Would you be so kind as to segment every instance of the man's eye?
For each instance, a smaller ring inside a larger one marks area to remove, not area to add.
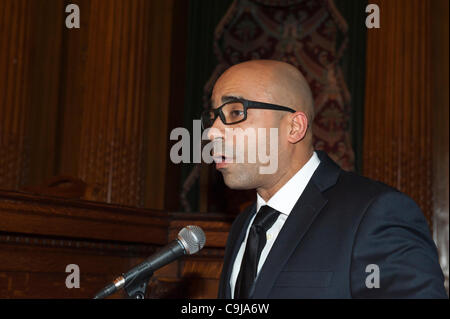
[[[243,115],[243,111],[241,110],[234,110],[232,111],[231,112],[231,116],[239,116]]]

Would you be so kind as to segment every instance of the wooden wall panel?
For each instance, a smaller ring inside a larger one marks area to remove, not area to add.
[[[421,207],[429,221],[431,221],[432,193],[432,146],[431,123],[432,106],[430,100],[430,0],[377,0],[372,2],[380,7],[381,29],[367,29],[367,55],[363,165],[364,175],[384,182],[399,189],[412,197]]]
[[[1,0],[0,5],[0,71],[0,184],[1,188],[17,189],[21,186],[40,182],[55,173],[55,138],[58,119],[59,79],[64,7],[62,0],[53,1],[37,0]]]
[[[445,0],[433,0],[431,3],[431,12],[432,16],[431,27],[431,46],[432,50],[431,59],[431,75],[432,91],[431,97],[433,112],[432,116],[433,162],[433,234],[439,250],[440,260],[446,279],[446,283],[447,294],[449,291],[449,1]]]
[[[0,2],[0,110],[0,185],[4,188],[17,189],[26,178],[29,170],[28,158],[30,143],[26,135],[26,126],[25,119],[30,96],[28,91],[29,79],[29,66],[31,44],[29,40],[32,25],[32,8],[26,0],[8,0]]]
[[[91,0],[89,4],[89,14],[87,48],[84,78],[85,87],[83,92],[82,105],[80,148],[78,154],[78,176],[88,183],[98,185],[101,190],[94,200],[136,206],[144,206],[147,191],[148,196],[147,207],[162,208],[163,198],[164,166],[160,162],[165,163],[165,148],[161,153],[161,145],[165,146],[165,141],[168,101],[168,92],[170,57],[170,41],[167,49],[165,38],[170,32],[170,2],[150,1],[141,0],[133,1],[119,0],[109,1]],[[144,188],[145,175],[152,183],[148,189]],[[68,91],[66,98],[71,95]]]
[[[30,54],[30,66],[29,71],[30,75],[28,87],[30,98],[27,105],[26,132],[30,145],[30,154],[29,158],[30,170],[26,185],[35,185],[56,174],[55,163],[57,152],[56,140],[60,109],[59,98],[61,84],[60,79],[62,47],[62,36],[64,28],[64,2],[60,0],[53,1],[39,0],[28,0],[27,4],[32,7],[32,22],[30,36],[27,40],[31,42],[30,52],[24,51],[24,54]]]
[[[61,72],[60,101],[60,114],[57,141],[57,171],[59,175],[77,176],[79,164],[77,155],[80,149],[82,120],[83,111],[85,107],[83,103],[84,93],[91,84],[86,82],[85,74],[87,71],[87,66],[89,42],[90,0],[69,1],[75,3],[79,6],[81,11],[80,18],[80,29],[70,29],[64,28],[63,32]]]
[[[381,29],[368,29],[364,144],[363,157],[363,171],[365,175],[382,181],[399,189],[412,197],[422,209],[430,225],[440,256],[440,263],[446,278],[445,284],[448,292],[449,272],[448,238],[449,230],[449,151],[449,127],[448,116],[449,106],[448,89],[449,85],[448,16],[448,0],[378,0],[373,2],[380,6]]]
[[[144,140],[147,147],[146,151],[145,176],[145,198],[143,203],[145,208],[164,209],[166,174],[166,162],[170,160],[167,150],[168,136],[168,117],[171,89],[170,84],[171,76],[180,76],[184,73],[171,72],[172,40],[171,38],[172,32],[174,0],[168,0],[166,1],[150,1],[151,6],[150,9],[151,16],[147,19],[150,23],[148,37],[151,39],[150,44],[143,52],[151,57],[145,67],[150,74],[150,79],[148,83],[143,86],[142,90],[148,93],[148,106],[144,115],[148,122],[145,128]],[[183,106],[178,104],[176,109],[171,110],[171,112],[182,112]]]
[[[174,1],[173,6],[173,17],[171,47],[171,57],[170,96],[169,109],[167,121],[167,136],[170,136],[170,132],[177,127],[182,127],[185,110],[186,75],[187,71],[188,14],[189,1]],[[174,163],[167,158],[165,172],[165,190],[164,194],[165,198],[164,209],[171,211],[176,211],[180,210],[181,175],[182,165]],[[170,154],[170,150],[174,143],[166,141],[166,154]],[[161,208],[161,202],[157,203]]]
[[[43,185],[54,176],[63,175],[81,178],[97,191],[91,195],[90,199],[104,202],[163,209],[165,203],[168,117],[171,89],[171,64],[179,62],[172,60],[172,47],[173,1],[125,0],[53,0],[0,0],[0,7],[0,52],[0,188],[17,190],[25,186]],[[67,29],[64,22],[66,17],[65,6],[71,3],[78,4],[82,23],[79,29]]]

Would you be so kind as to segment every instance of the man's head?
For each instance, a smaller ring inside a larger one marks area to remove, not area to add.
[[[283,62],[268,60],[253,60],[235,65],[226,70],[216,82],[211,96],[212,108],[217,108],[234,97],[252,101],[274,104],[287,107],[294,110],[292,112],[277,110],[251,108],[247,110],[247,118],[239,123],[227,125],[218,117],[214,122],[208,136],[211,141],[220,141],[225,147],[232,147],[236,141],[240,131],[232,138],[227,138],[226,129],[254,129],[256,133],[256,140],[260,142],[266,137],[267,151],[269,151],[270,135],[270,128],[276,128],[278,132],[278,168],[271,174],[261,174],[260,167],[268,165],[261,162],[256,155],[256,163],[249,163],[248,158],[245,158],[245,163],[236,163],[236,159],[227,159],[233,163],[218,164],[217,166],[223,175],[225,183],[232,189],[276,189],[278,184],[302,167],[312,153],[312,133],[311,128],[314,115],[312,94],[306,80],[296,67]],[[258,153],[258,142],[254,143],[245,139],[244,148],[246,154],[252,151]],[[258,134],[257,128],[265,129],[266,134]]]

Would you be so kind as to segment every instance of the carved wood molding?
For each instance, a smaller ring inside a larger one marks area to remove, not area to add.
[[[165,244],[167,240],[167,230],[168,222],[162,212],[150,211],[143,212],[136,209],[84,201],[78,201],[10,192],[0,191],[0,211],[3,221],[0,226],[0,231],[14,233],[21,233],[68,237],[75,238],[87,238],[101,240],[123,241],[156,244]]]
[[[227,234],[233,218],[223,214],[167,213],[162,211],[143,209],[79,200],[66,199],[0,190],[0,215],[2,219],[0,226],[0,232],[11,234],[31,236],[43,236],[49,238],[57,238],[75,240],[79,239],[95,241],[123,242],[157,245],[163,245],[174,239],[179,231],[186,225],[198,225],[204,230],[207,237],[206,250],[198,256],[212,256],[217,255],[216,249],[224,249],[226,242]]]
[[[0,244],[19,245],[23,245],[31,247],[40,247],[53,248],[72,249],[96,252],[109,253],[107,254],[116,253],[125,254],[131,256],[145,256],[153,254],[157,249],[158,246],[154,245],[123,244],[115,242],[109,242],[86,240],[67,239],[58,237],[42,236],[33,236],[13,234],[0,232]]]

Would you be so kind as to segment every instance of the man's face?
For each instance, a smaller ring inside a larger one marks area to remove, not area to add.
[[[209,132],[208,137],[211,141],[219,143],[223,147],[219,150],[214,152],[216,167],[222,174],[226,185],[233,189],[256,189],[273,180],[279,172],[278,164],[279,130],[282,116],[287,113],[272,110],[256,109],[247,109],[247,120],[240,123],[229,125],[225,125],[218,116]],[[260,102],[277,103],[273,93],[268,87],[268,80],[265,74],[252,74],[251,70],[244,70],[244,72],[227,72],[217,82],[214,88],[212,96],[213,108],[217,108],[231,97],[236,97]],[[269,162],[275,159],[277,166],[273,172],[261,174],[264,168],[274,164]],[[277,130],[276,140],[270,133],[270,128]],[[224,159],[220,156],[232,153],[232,156]],[[266,154],[265,159],[258,155],[262,152]],[[276,148],[276,154],[270,154]],[[271,159],[267,163],[267,155]]]

